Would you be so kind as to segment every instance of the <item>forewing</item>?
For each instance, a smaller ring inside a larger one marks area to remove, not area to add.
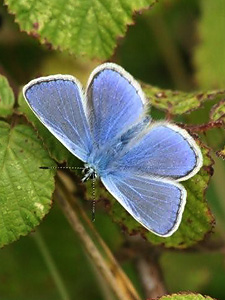
[[[80,83],[71,76],[63,75],[52,76],[44,77],[33,80],[24,87],[23,93],[26,100],[31,108],[39,119],[60,142],[65,146],[75,155],[85,162],[87,158],[91,150],[92,145],[90,131],[84,111],[83,104],[83,99],[84,97]]]
[[[92,134],[96,145],[100,147],[118,135],[121,134],[133,124],[137,122],[143,114],[145,109],[145,98],[138,83],[125,71],[120,67],[115,64],[110,63],[106,63],[95,69],[90,77],[87,89],[87,112]]]
[[[116,170],[124,170],[134,172],[141,174],[151,175],[157,177],[172,178],[178,180],[178,181],[185,180],[196,174],[202,166],[202,155],[198,146],[192,137],[184,130],[175,125],[167,123],[156,123],[148,128],[132,140],[117,160],[113,162],[113,168]]]
[[[129,173],[117,172],[102,179],[102,182],[109,191],[132,216],[140,223],[150,231],[160,236],[167,237],[174,233],[179,226],[186,201],[186,191],[183,186],[174,181],[163,179],[158,180],[153,177],[140,176],[135,174]]]

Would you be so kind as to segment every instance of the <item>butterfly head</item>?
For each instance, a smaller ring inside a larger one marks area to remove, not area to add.
[[[91,166],[87,164],[85,164],[85,167],[82,172],[84,173],[84,177],[82,178],[82,182],[84,182],[88,180],[89,179],[94,179],[98,177],[95,169]]]

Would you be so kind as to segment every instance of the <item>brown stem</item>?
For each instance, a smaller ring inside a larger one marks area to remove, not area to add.
[[[139,258],[137,262],[138,273],[139,273],[143,286],[145,293],[146,298],[155,298],[160,297],[166,294],[166,289],[163,282],[162,275],[157,262],[153,262],[153,260],[151,259]]]
[[[56,193],[57,199],[64,213],[71,225],[73,229],[77,234],[93,264],[95,265],[99,273],[111,289],[117,298],[117,299],[122,300],[126,299],[129,300],[140,300],[139,296],[132,284],[115,259],[111,252],[107,246],[96,231],[92,223],[89,219],[84,211],[76,199],[69,190],[65,184],[65,181],[61,172],[58,172],[57,179],[57,186]]]
[[[145,241],[139,236],[129,236],[126,242],[120,250],[120,251],[117,255],[119,261],[131,261],[131,260],[135,261],[139,277],[143,287],[145,294],[145,298],[150,299],[154,298],[155,299],[167,293],[159,262],[159,258],[163,250],[158,247],[153,246]]]
[[[212,121],[208,123],[196,125],[179,124],[178,125],[183,128],[191,132],[204,132],[211,129],[216,128],[220,128],[224,127],[224,122],[221,120],[217,120],[219,121]]]

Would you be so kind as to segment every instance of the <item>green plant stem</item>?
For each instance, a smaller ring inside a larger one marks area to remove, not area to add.
[[[183,90],[189,90],[192,86],[191,81],[190,83],[190,78],[187,73],[179,50],[173,38],[172,38],[167,26],[164,20],[163,10],[162,12],[163,7],[161,5],[161,9],[156,14],[149,16],[149,23],[156,39],[158,46],[166,65],[169,72],[175,85],[175,88]]]
[[[92,223],[74,196],[66,185],[66,181],[62,172],[58,172],[56,180],[57,184],[56,197],[66,217],[74,230],[77,234],[89,257],[101,276],[114,294],[118,300],[140,300],[139,296],[129,279],[119,265],[109,249],[96,231]]]
[[[71,299],[68,293],[64,283],[62,279],[54,261],[51,255],[43,238],[39,230],[37,230],[32,236],[37,245],[49,271],[52,276],[53,279],[60,295],[62,300],[69,300]]]

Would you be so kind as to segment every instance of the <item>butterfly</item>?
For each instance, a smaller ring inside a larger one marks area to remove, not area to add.
[[[179,228],[186,201],[187,194],[186,189],[178,182],[188,179],[196,174],[202,166],[203,159],[201,151],[192,137],[183,129],[166,121],[160,122],[153,122],[147,113],[148,104],[144,94],[138,82],[121,67],[113,63],[106,63],[95,68],[91,74],[85,92],[77,79],[69,75],[54,75],[35,79],[29,82],[23,89],[23,94],[28,104],[38,118],[57,139],[74,155],[85,163],[86,174],[84,180],[98,176],[106,188],[137,221],[150,231],[159,236],[166,237],[170,236]]]

